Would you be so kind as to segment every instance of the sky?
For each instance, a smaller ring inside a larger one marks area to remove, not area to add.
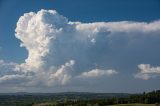
[[[70,91],[85,92],[121,92],[134,93],[153,90],[160,89],[159,81],[160,81],[160,33],[160,0],[90,0],[24,0],[0,0],[0,92],[66,92]]]

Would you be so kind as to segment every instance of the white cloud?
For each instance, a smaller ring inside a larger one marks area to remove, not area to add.
[[[83,72],[79,77],[85,78],[88,77],[94,77],[107,76],[111,76],[115,74],[118,74],[118,72],[114,70],[104,70],[98,69],[94,69],[92,70],[87,72]]]
[[[44,61],[42,61],[42,58],[46,56],[49,52],[49,50],[51,43],[61,31],[62,29],[61,27],[65,26],[67,23],[67,19],[64,17],[60,15],[55,11],[49,10],[50,11],[42,10],[37,13],[37,14],[32,12],[24,14],[24,16],[21,16],[18,22],[17,23],[16,33],[16,37],[22,41],[21,46],[26,48],[28,51],[28,57],[26,60],[27,69],[28,68],[36,68],[34,69],[29,69],[31,70],[35,70],[39,68],[40,68],[40,66],[44,64]]]
[[[160,67],[159,66],[155,67],[151,67],[151,65],[149,64],[142,64],[138,65],[138,67],[141,71],[141,73],[144,73],[148,74],[152,73],[156,73],[160,74]]]
[[[151,78],[152,78],[156,77],[160,75],[160,66],[154,67],[153,67],[149,64],[141,64],[139,65],[138,66],[139,70],[140,68],[140,72],[136,74],[135,73],[135,78],[137,78],[147,80]]]
[[[160,48],[159,44],[160,38],[160,21],[156,21],[148,23],[144,22],[132,22],[128,21],[114,22],[97,22],[89,23],[73,22],[69,21],[65,16],[60,15],[54,10],[41,10],[36,13],[34,12],[26,13],[19,18],[15,32],[16,32],[15,37],[21,41],[21,45],[20,46],[26,49],[28,53],[28,57],[26,58],[24,63],[6,63],[0,60],[0,75],[1,83],[6,81],[6,79],[21,80],[25,86],[49,86],[64,85],[68,84],[73,81],[79,83],[76,79],[80,76],[84,78],[93,77],[109,76],[119,73],[113,67],[120,68],[117,70],[131,69],[141,62],[141,63],[150,60],[158,61],[156,53],[159,54],[160,52]],[[144,76],[147,79],[150,74],[148,73],[143,74],[144,70],[140,67],[141,72]],[[156,69],[152,69],[148,71],[155,70]]]
[[[12,73],[16,72],[15,69],[18,64],[13,62],[8,63],[4,62],[6,61],[0,60],[0,72],[1,74],[0,75],[5,75],[7,73]]]
[[[24,80],[25,82],[28,78],[29,81],[29,76],[27,79],[27,76],[23,75],[15,74],[13,75],[5,75],[1,77],[0,78],[0,83],[13,83],[15,84],[18,83],[16,84],[23,83]]]
[[[6,84],[13,85],[20,85],[20,84],[28,82],[31,78],[32,76],[31,77],[30,73],[25,73],[18,71],[17,71],[16,67],[18,67],[18,64],[16,63],[12,63],[14,62],[7,63],[2,60],[0,60],[0,84],[4,84],[8,85]]]
[[[50,75],[50,79],[49,83],[51,83],[50,86],[53,82],[54,85],[54,83],[58,83],[59,86],[59,84],[64,85],[72,78],[72,74],[74,70],[73,69],[73,65],[75,64],[74,60],[70,60],[69,62],[65,63],[65,65],[63,65],[54,73]]]

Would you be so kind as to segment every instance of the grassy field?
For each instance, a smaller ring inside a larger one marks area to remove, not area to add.
[[[157,106],[154,104],[119,104],[117,105],[111,105],[114,106]]]

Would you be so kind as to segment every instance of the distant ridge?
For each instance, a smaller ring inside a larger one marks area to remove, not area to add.
[[[0,95],[4,95],[8,96],[6,95],[13,96],[21,96],[25,95],[28,96],[26,95],[31,96],[31,95],[34,96],[50,96],[62,98],[68,97],[71,98],[85,98],[83,97],[88,98],[104,98],[119,97],[127,97],[133,94],[125,93],[104,93],[88,92],[66,92],[50,93],[42,93],[36,92],[32,93],[28,92],[16,92],[14,93],[0,93]]]

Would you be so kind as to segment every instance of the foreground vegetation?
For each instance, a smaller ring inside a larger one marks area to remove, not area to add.
[[[27,93],[13,94],[0,94],[0,106],[160,106],[160,105],[158,105],[160,102],[160,92],[158,89],[157,91],[153,91],[148,93],[136,94],[126,94],[120,93],[116,94],[112,93],[76,93],[78,92],[72,93],[57,93],[49,94],[51,93],[45,94],[32,94]],[[138,103],[140,104],[137,104]]]

